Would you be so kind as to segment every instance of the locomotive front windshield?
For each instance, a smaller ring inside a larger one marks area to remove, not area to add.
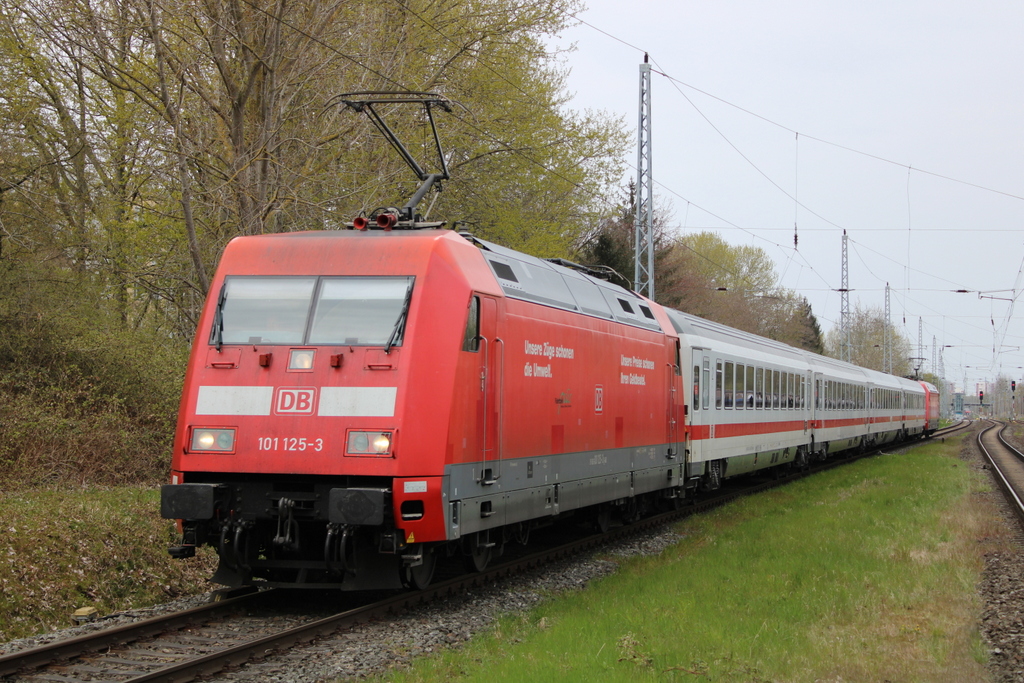
[[[221,293],[210,340],[211,344],[308,345],[327,344],[400,346],[413,285],[413,277],[227,277]]]

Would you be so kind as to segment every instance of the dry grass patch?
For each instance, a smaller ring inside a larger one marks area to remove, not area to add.
[[[79,607],[94,606],[102,613],[149,606],[181,595],[198,593],[210,589],[206,580],[213,572],[215,559],[207,553],[197,561],[181,562],[171,560],[165,549],[177,539],[173,524],[159,517],[159,490],[152,488],[128,487],[82,490],[31,490],[0,494],[0,620],[0,638],[8,640],[71,625],[69,616]]]

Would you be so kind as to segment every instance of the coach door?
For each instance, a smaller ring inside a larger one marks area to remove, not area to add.
[[[811,435],[815,450],[818,447],[816,435],[818,427],[822,426],[819,420],[823,417],[822,412],[824,404],[822,373],[817,372],[813,374],[813,395],[811,398],[811,424],[812,426]]]
[[[505,352],[504,342],[498,335],[498,320],[497,301],[493,298],[480,295],[480,342],[482,354],[481,385],[484,396],[482,453],[483,465],[480,482],[486,485],[494,483],[500,476],[500,464],[502,453],[503,401],[503,374],[502,369]]]
[[[702,450],[710,419],[708,414],[710,391],[710,357],[704,355],[704,350],[695,348],[692,351],[691,362],[688,369],[683,375],[689,379],[690,387],[686,389],[686,402],[688,406],[687,427],[684,447],[687,452],[686,462],[690,470],[687,475],[700,473],[700,467],[696,472],[692,469],[694,464],[700,465],[703,461]]]

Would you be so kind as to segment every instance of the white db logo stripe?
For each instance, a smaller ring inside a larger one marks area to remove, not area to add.
[[[324,387],[320,389],[319,406],[316,406],[315,389],[311,388],[296,389],[282,387],[277,393],[277,399],[275,403],[275,388],[266,386],[199,386],[196,415],[239,416],[270,416],[272,412],[288,414],[314,414],[331,417],[394,417],[398,387]]]
[[[247,415],[262,416],[271,415],[274,387],[260,386],[200,386],[197,399],[196,410],[196,415]]]
[[[393,417],[396,403],[397,387],[322,387],[321,392],[318,415],[322,416],[355,417]]]

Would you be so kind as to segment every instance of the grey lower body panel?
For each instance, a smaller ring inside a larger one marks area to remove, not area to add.
[[[679,457],[671,456],[667,446],[661,446],[556,455],[450,467],[448,471],[448,537],[453,539],[463,535],[544,518],[587,507],[680,486],[683,476],[684,465]],[[498,475],[488,480],[483,477],[484,471]]]

